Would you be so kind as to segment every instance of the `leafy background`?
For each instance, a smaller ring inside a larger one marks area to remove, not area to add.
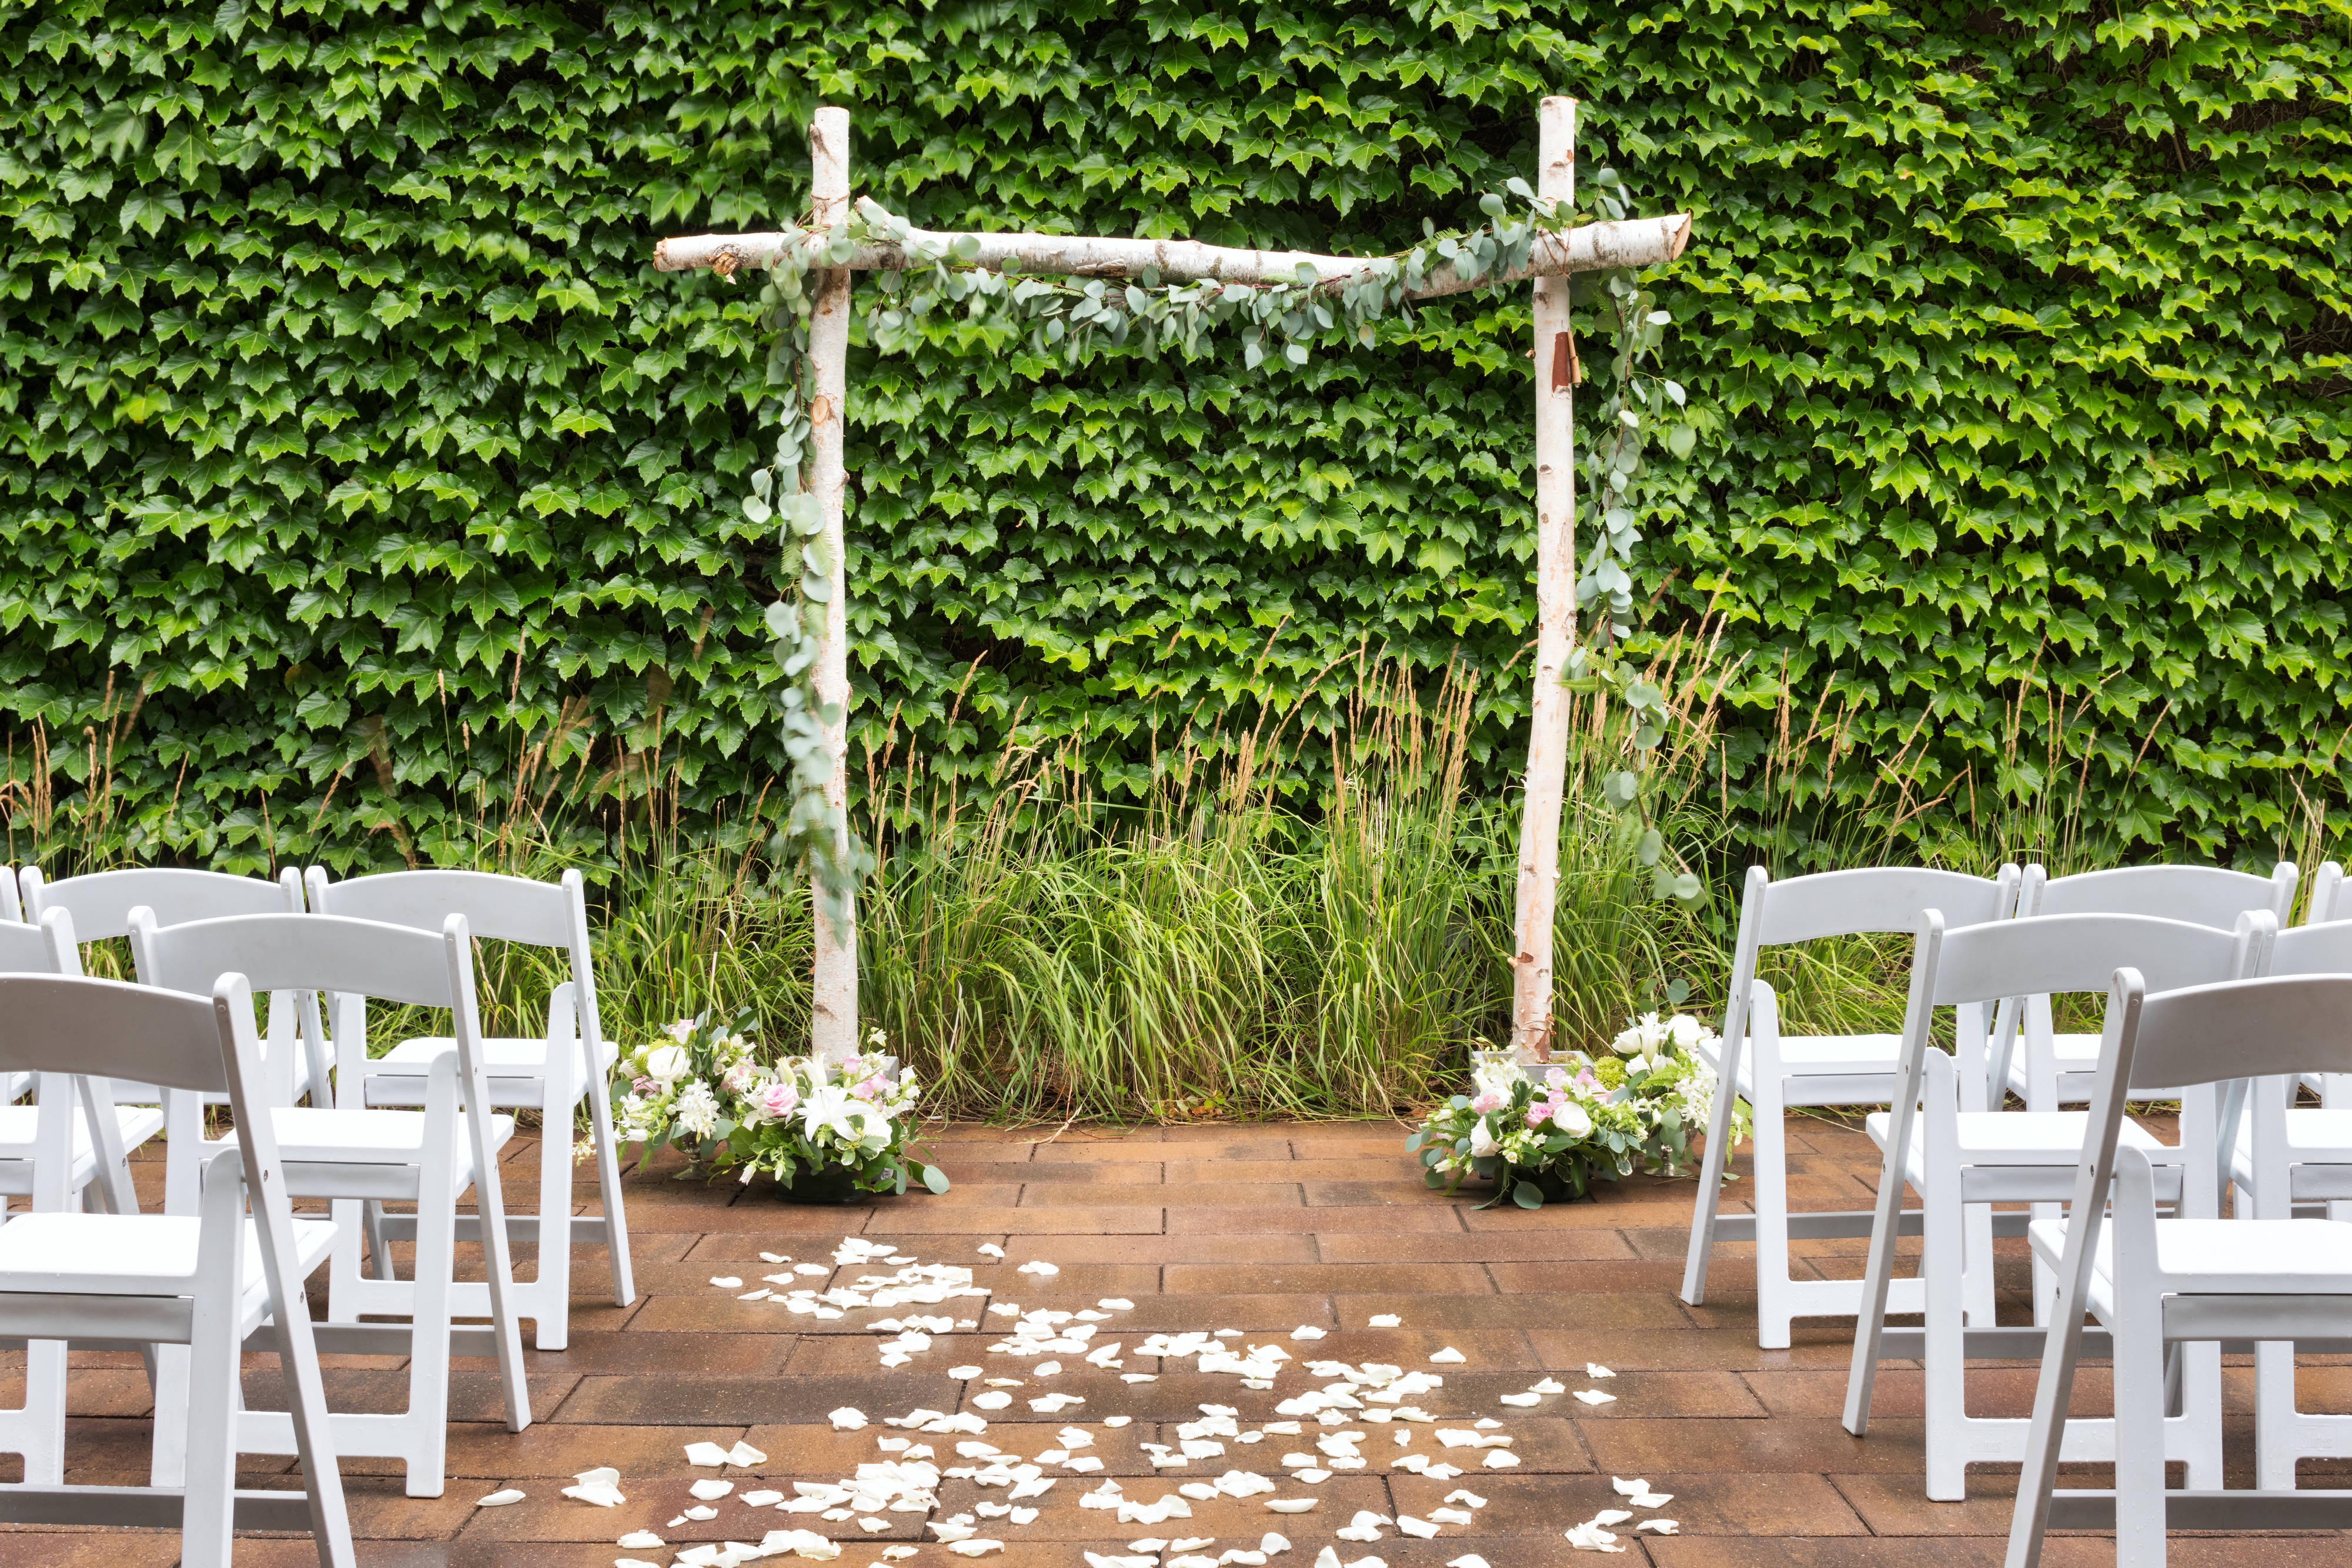
[[[2128,844],[2262,862],[2336,809],[2347,702],[2347,194],[2352,18],[2339,0],[2252,4],[399,4],[0,0],[0,706],[10,848],[259,866],[296,857],[377,865],[453,852],[489,818],[534,813],[590,836],[653,789],[688,838],[741,831],[781,794],[762,608],[779,563],[733,504],[758,448],[751,290],[646,265],[660,234],[760,225],[805,202],[804,118],[820,99],[852,109],[855,185],[929,227],[1021,226],[1368,251],[1477,220],[1475,194],[1532,170],[1534,99],[1554,90],[1586,100],[1585,168],[1612,152],[1650,207],[1698,214],[1691,253],[1658,280],[1698,442],[1651,481],[1646,636],[1701,625],[1730,682],[1716,788],[1759,838],[1872,815],[1909,825],[2069,793]],[[929,778],[982,779],[1005,747],[1071,750],[1113,798],[1313,690],[1301,734],[1333,721],[1357,650],[1483,673],[1474,764],[1502,789],[1522,745],[1532,565],[1527,301],[1517,290],[1446,306],[1297,372],[1244,375],[1230,350],[1188,364],[1112,358],[1073,370],[958,340],[899,359],[852,349],[854,772],[887,743]]]

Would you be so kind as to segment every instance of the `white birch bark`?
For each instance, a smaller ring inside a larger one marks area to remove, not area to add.
[[[1560,684],[1571,641],[1575,603],[1574,490],[1570,285],[1566,276],[1537,278],[1533,303],[1538,633],[1532,678],[1531,718],[1517,876],[1511,1046],[1521,1059],[1549,1060],[1552,1033],[1553,939],[1559,830],[1568,740],[1569,695]],[[1542,199],[1573,203],[1577,102],[1567,97],[1546,97],[1540,104],[1538,194]]]
[[[1334,289],[1362,275],[1372,258],[1230,248],[1194,242],[985,233],[970,235],[981,246],[972,266],[994,271],[1013,266],[1022,272],[1132,279],[1152,267],[1164,283],[1213,281],[1260,285],[1294,283],[1302,263]],[[1560,235],[1538,235],[1527,267],[1489,275],[1474,283],[1464,280],[1448,263],[1432,268],[1411,298],[1428,298],[1539,277],[1664,264],[1681,256],[1693,225],[1689,214],[1583,225]],[[765,267],[787,237],[775,232],[670,237],[656,243],[654,265],[666,272],[712,267],[729,275],[741,267]],[[900,269],[910,264],[904,246],[861,246],[847,264],[852,271]],[[915,230],[908,239],[950,243],[964,235]],[[831,226],[820,213],[818,226]]]
[[[849,694],[846,668],[844,419],[852,274],[847,268],[814,274],[809,352],[814,383],[811,413],[811,481],[822,520],[824,552],[830,562],[830,589],[814,674],[817,701],[836,709],[838,719],[822,726],[823,742],[831,764],[824,799],[845,832],[846,781],[845,725]],[[854,894],[849,918],[839,930],[821,911],[815,922],[811,1051],[822,1061],[836,1063],[857,1051],[857,951]],[[848,210],[849,120],[845,109],[824,106],[815,111],[810,134],[814,214],[820,226],[844,221]],[[846,862],[846,844],[836,846]]]

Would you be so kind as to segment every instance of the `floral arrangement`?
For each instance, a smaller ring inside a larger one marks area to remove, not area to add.
[[[866,1053],[834,1066],[804,1056],[763,1061],[755,1054],[755,1031],[747,1013],[728,1023],[706,1015],[672,1023],[661,1037],[622,1055],[611,1090],[617,1136],[625,1142],[677,1146],[693,1162],[688,1173],[739,1170],[741,1183],[766,1171],[786,1196],[833,1198],[858,1193],[903,1194],[912,1180],[936,1194],[949,1189],[946,1173],[907,1155],[907,1146],[919,1092],[913,1073],[890,1070],[881,1030],[869,1034]]]
[[[1503,1052],[1476,1053],[1472,1094],[1450,1097],[1407,1142],[1407,1149],[1421,1155],[1428,1186],[1451,1191],[1471,1175],[1495,1183],[1496,1194],[1486,1207],[1507,1198],[1523,1207],[1537,1208],[1548,1198],[1588,1197],[1595,1180],[1616,1180],[1640,1167],[1654,1174],[1676,1175],[1688,1161],[1690,1138],[1706,1126],[1717,1080],[1697,1048],[1716,1038],[1693,1017],[1650,1014],[1632,1022],[1605,1053],[1575,1054],[1535,1077]],[[1744,1106],[1738,1107],[1729,1135],[1736,1144],[1749,1131]]]

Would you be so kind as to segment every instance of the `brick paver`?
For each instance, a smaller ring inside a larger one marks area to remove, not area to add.
[[[1722,1249],[1704,1307],[1676,1300],[1690,1185],[1639,1178],[1532,1215],[1424,1190],[1392,1124],[1358,1124],[1134,1130],[944,1128],[929,1151],[956,1180],[952,1193],[829,1208],[781,1204],[761,1187],[673,1182],[674,1160],[630,1178],[639,1301],[614,1310],[601,1253],[574,1261],[575,1317],[568,1350],[527,1354],[539,1426],[508,1434],[486,1363],[457,1371],[445,1497],[408,1500],[391,1464],[356,1459],[344,1467],[364,1563],[604,1568],[621,1556],[668,1563],[670,1551],[618,1549],[623,1532],[651,1528],[675,1548],[814,1525],[845,1541],[844,1568],[921,1538],[920,1516],[892,1512],[878,1533],[721,1500],[714,1521],[670,1524],[692,1501],[684,1443],[747,1439],[771,1458],[737,1489],[841,1479],[879,1456],[880,1417],[920,1406],[956,1411],[982,1388],[945,1375],[960,1362],[1020,1376],[1024,1364],[986,1351],[1010,1320],[984,1313],[990,1301],[1079,1311],[1108,1296],[1133,1300],[1098,1338],[1232,1327],[1262,1343],[1310,1323],[1328,1337],[1283,1344],[1296,1356],[1418,1366],[1448,1344],[1467,1357],[1417,1402],[1445,1424],[1497,1417],[1522,1463],[1489,1471],[1458,1450],[1463,1479],[1438,1483],[1388,1466],[1399,1454],[1440,1452],[1427,1426],[1360,1424],[1368,1465],[1321,1482],[1315,1513],[1280,1517],[1253,1500],[1193,1501],[1192,1519],[1123,1528],[1075,1501],[1097,1479],[1065,1474],[1028,1526],[984,1519],[1008,1568],[1071,1568],[1146,1536],[1214,1536],[1212,1557],[1278,1530],[1299,1548],[1275,1568],[1307,1568],[1324,1544],[1397,1568],[1437,1568],[1469,1552],[1497,1568],[1549,1568],[1596,1559],[1570,1550],[1561,1531],[1617,1501],[1610,1477],[1640,1475],[1672,1495],[1676,1538],[1623,1536],[1626,1562],[1663,1568],[1951,1568],[1999,1563],[2014,1472],[1973,1470],[1969,1503],[1930,1504],[1920,1492],[1919,1375],[1901,1365],[1883,1374],[1873,1436],[1857,1442],[1838,1427],[1851,1330],[1832,1321],[1801,1323],[1790,1351],[1756,1347],[1750,1249]],[[1315,1381],[1290,1371],[1266,1392],[1174,1362],[1153,1382],[1130,1385],[1069,1355],[1050,1385],[1087,1403],[1050,1418],[1016,1403],[990,1416],[989,1440],[1033,1455],[1071,1421],[1091,1430],[1104,1471],[1142,1500],[1236,1467],[1272,1474],[1325,1427],[1158,1471],[1145,1450],[1209,1403],[1237,1406],[1245,1432]],[[923,1261],[966,1264],[992,1297],[907,1310],[973,1321],[895,1372],[879,1368],[867,1310],[824,1322],[709,1285],[715,1274],[758,1281],[762,1250],[823,1262],[844,1233],[886,1239]],[[150,1410],[135,1357],[77,1355],[68,1479],[132,1484],[143,1478]],[[173,1560],[169,1534],[16,1529],[0,1532],[0,1566],[140,1568]],[[1866,1203],[1876,1162],[1851,1127],[1809,1120],[1792,1127],[1801,1207]],[[2182,1568],[2352,1563],[2342,1536],[2178,1539]],[[1487,1504],[1433,1541],[1332,1542],[1357,1509],[1425,1517],[1464,1485]],[[339,1407],[379,1407],[404,1386],[396,1363],[342,1357],[328,1375]],[[1526,1411],[1498,1402],[1546,1374],[1583,1388],[1587,1361],[1613,1366],[1616,1403],[1591,1408],[1560,1395]],[[1971,1379],[1979,1409],[2024,1414],[2033,1371],[2013,1366]],[[617,1466],[629,1503],[608,1512],[561,1497],[573,1471]],[[2249,1482],[2251,1373],[2231,1371],[2232,1484]],[[256,1536],[239,1542],[239,1563],[287,1568],[313,1561],[306,1540]],[[1829,1276],[1858,1270],[1859,1242],[1800,1246],[1798,1267]],[[2352,1367],[2322,1367],[2305,1378],[2306,1403],[2352,1406]],[[507,1167],[510,1204],[530,1209],[536,1151],[519,1139]],[[2111,1562],[2105,1540],[2053,1540],[2052,1568]],[[953,1479],[941,1485],[942,1514],[1003,1498]],[[825,1413],[845,1403],[878,1422],[862,1433],[831,1430]],[[482,1511],[472,1500],[507,1485],[530,1494],[521,1505]],[[275,1365],[252,1359],[248,1396],[271,1399]],[[286,1466],[255,1458],[247,1484],[285,1485]],[[926,1541],[909,1568],[962,1561]],[[22,1398],[18,1373],[0,1373],[0,1403]],[[1016,1272],[1031,1259],[1060,1266],[1049,1280]],[[2103,1404],[2105,1373],[2092,1368],[2084,1396]],[[956,1463],[950,1437],[929,1437],[943,1465]]]

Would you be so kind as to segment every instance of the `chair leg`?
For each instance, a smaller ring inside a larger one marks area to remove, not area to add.
[[[1729,1144],[1727,1134],[1736,1113],[1739,1053],[1728,1041],[1723,1049],[1722,1071],[1711,1109],[1699,1173],[1681,1296],[1688,1305],[1703,1303]],[[608,1218],[615,1207],[614,1196],[606,1197]],[[609,1121],[608,1107],[599,1120]]]
[[[606,1233],[615,1305],[625,1307],[635,1301],[634,1280],[619,1166],[618,1146],[611,1119],[609,1102],[602,1078],[593,1075],[586,1089],[591,1109],[592,1133],[595,1145],[600,1202]],[[1701,1285],[1704,1280],[1704,1262],[1699,1265]],[[1686,1264],[1685,1291],[1689,1289],[1688,1268]],[[1709,1155],[1714,1153],[1710,1138]]]
[[[407,1423],[405,1493],[411,1497],[439,1497],[446,1488],[446,1441],[450,1370],[451,1286],[453,1281],[456,1219],[446,1156],[436,1172],[431,1166],[420,1186],[412,1304]]]
[[[157,1370],[153,1399],[153,1438],[151,1458],[151,1485],[160,1488],[180,1488],[186,1484],[187,1442],[189,1425],[191,1369],[189,1346],[165,1343],[157,1347]]]
[[[1968,1204],[1962,1215],[1964,1267],[1963,1301],[1966,1322],[1972,1327],[1996,1326],[1996,1260],[1993,1247],[1992,1209],[1990,1204]]]
[[[1759,1343],[1764,1349],[1788,1349],[1791,1343],[1792,1293],[1789,1289],[1789,1215],[1786,1179],[1786,1126],[1777,1082],[1768,1085],[1763,1073],[1767,1064],[1759,1061],[1754,1112],[1752,1207],[1755,1215]]]
[[[2189,1342],[2180,1346],[2182,1364],[2180,1407],[2187,1417],[2188,1450],[2184,1456],[2188,1485],[2191,1490],[2218,1490],[2223,1487],[2221,1420],[2222,1402],[2221,1351],[2219,1343],[2211,1342]]]
[[[2165,1454],[2163,1419],[2165,1379],[2160,1302],[2153,1291],[2134,1291],[2119,1281],[2116,1312],[2112,1323],[2116,1456],[2116,1568],[2164,1568],[2166,1542]]]
[[[2294,1347],[2292,1342],[2262,1342],[2255,1346],[2257,1397],[2257,1488],[2267,1490],[2293,1490],[2295,1487],[2299,1444],[2295,1440]]]
[[[366,1248],[372,1277],[379,1281],[391,1281],[397,1278],[382,1200],[369,1199],[362,1202],[361,1210],[363,1222]]]
[[[198,1299],[185,1437],[187,1458],[182,1527],[182,1568],[229,1568],[231,1562],[236,1451],[234,1391],[237,1381],[238,1361],[235,1303]]]
[[[24,1480],[26,1484],[56,1486],[63,1483],[65,1426],[68,1373],[68,1343],[58,1341],[30,1341],[26,1345],[25,1402],[20,1421],[11,1423],[21,1436],[14,1447],[22,1454]]]
[[[535,1278],[526,1292],[539,1302],[533,1315],[535,1349],[560,1352],[568,1346],[568,1312],[571,1285],[573,1161],[568,1115],[551,1109],[544,1112],[541,1147],[539,1195],[539,1238]],[[518,1298],[527,1294],[522,1288],[516,1287]]]
[[[334,1199],[330,1206],[330,1214],[338,1229],[329,1261],[329,1298],[327,1320],[331,1322],[358,1322],[362,1310],[356,1287],[361,1279],[363,1206],[356,1199]]]
[[[1925,1430],[1927,1496],[1937,1501],[1965,1501],[1967,1439],[1965,1422],[1966,1344],[1963,1329],[1965,1289],[1962,1207],[1955,1196],[1958,1171],[1937,1170],[1930,1184],[1936,1190],[1923,1196],[1923,1251],[1921,1272],[1926,1281]]]

